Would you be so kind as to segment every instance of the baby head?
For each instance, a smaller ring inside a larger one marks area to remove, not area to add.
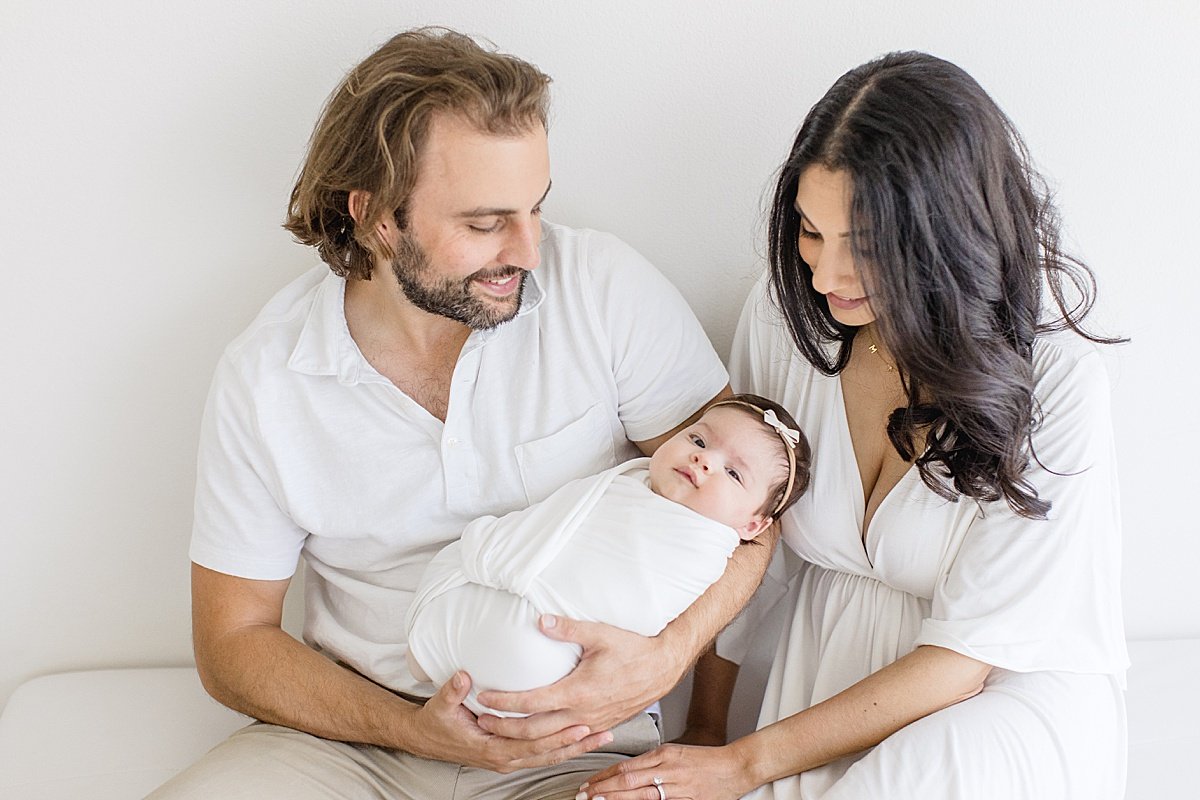
[[[782,406],[753,394],[740,394],[711,404],[701,418],[661,445],[650,460],[650,488],[659,495],[679,503],[708,518],[734,528],[743,540],[753,539],[802,495],[808,485],[811,456],[809,445],[792,416]]]

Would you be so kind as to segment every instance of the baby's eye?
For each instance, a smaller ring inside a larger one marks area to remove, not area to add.
[[[742,480],[740,473],[735,469],[727,466],[726,471],[727,475],[740,484]]]
[[[698,447],[705,448],[706,446],[704,439],[700,436],[696,434],[692,434],[690,437],[691,442]]]

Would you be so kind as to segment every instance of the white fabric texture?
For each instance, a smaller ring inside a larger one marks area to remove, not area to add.
[[[435,685],[442,684],[461,668],[472,676],[472,690],[465,704],[476,713],[505,714],[481,705],[475,694],[486,689],[521,690],[547,685],[565,676],[578,663],[579,646],[547,639],[537,629],[538,614],[547,613],[617,626],[646,636],[655,636],[720,577],[740,540],[735,530],[653,493],[648,485],[648,458],[640,458],[588,478],[573,481],[532,507],[500,517],[483,517],[468,525],[459,541],[447,546],[433,559],[415,595],[406,622],[410,651]]]
[[[320,265],[285,287],[226,350],[216,370],[202,425],[191,559],[210,569],[254,580],[289,579],[302,552],[306,563],[305,641],[393,690],[420,693],[405,664],[404,615],[427,561],[477,517],[525,508],[571,479],[591,475],[641,454],[630,442],[653,438],[681,423],[727,384],[727,374],[694,316],[674,287],[636,252],[612,236],[545,223],[541,246],[541,266],[528,277],[518,317],[492,330],[471,332],[454,367],[446,421],[438,420],[370,366],[349,335],[343,308],[345,282]]]
[[[1019,518],[1004,502],[945,501],[925,485],[914,467],[884,499],[863,538],[864,494],[848,430],[840,380],[817,372],[796,350],[762,280],[748,299],[735,339],[731,370],[734,388],[774,398],[794,413],[814,452],[811,489],[782,519],[783,542],[804,560],[784,596],[792,620],[780,642],[759,721],[761,727],[801,711],[836,694],[923,644],[948,648],[997,667],[982,694],[905,728],[864,756],[847,758],[763,788],[753,796],[807,800],[850,797],[1119,798],[1123,790],[1125,737],[1122,686],[1127,662],[1120,602],[1120,523],[1106,371],[1094,347],[1075,336],[1055,335],[1034,343],[1035,394],[1043,421],[1032,442],[1039,461],[1027,476],[1040,495],[1054,504],[1046,522]],[[720,641],[717,652],[736,660],[745,637],[734,632]],[[753,624],[753,609],[738,624]]]

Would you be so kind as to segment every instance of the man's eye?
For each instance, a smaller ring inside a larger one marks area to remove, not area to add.
[[[480,233],[492,233],[499,229],[500,224],[498,220],[489,227],[485,227],[472,224],[467,225],[472,231]]]

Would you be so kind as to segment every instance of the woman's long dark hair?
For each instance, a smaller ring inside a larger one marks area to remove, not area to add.
[[[892,53],[845,73],[807,115],[779,177],[768,227],[772,291],[799,351],[821,372],[833,376],[847,366],[857,328],[840,324],[831,316],[826,299],[812,288],[812,271],[799,255],[800,220],[794,206],[800,174],[812,165],[846,173],[852,185],[850,216],[852,251],[875,315],[878,334],[897,363],[909,401],[889,416],[887,431],[893,446],[906,461],[914,459],[918,431],[925,432],[927,450],[915,460],[925,484],[948,500],[963,495],[985,502],[1003,498],[1021,516],[1044,519],[1051,506],[1024,477],[1030,462],[1029,438],[1037,425],[1032,362],[1033,342],[1039,333],[1068,328],[1090,340],[1109,344],[1120,340],[1094,336],[1079,325],[1095,302],[1095,277],[1085,265],[1059,251],[1059,217],[1017,131],[996,104],[966,72],[950,63],[920,52]],[[1059,312],[1052,322],[1042,320],[1044,284]]]

